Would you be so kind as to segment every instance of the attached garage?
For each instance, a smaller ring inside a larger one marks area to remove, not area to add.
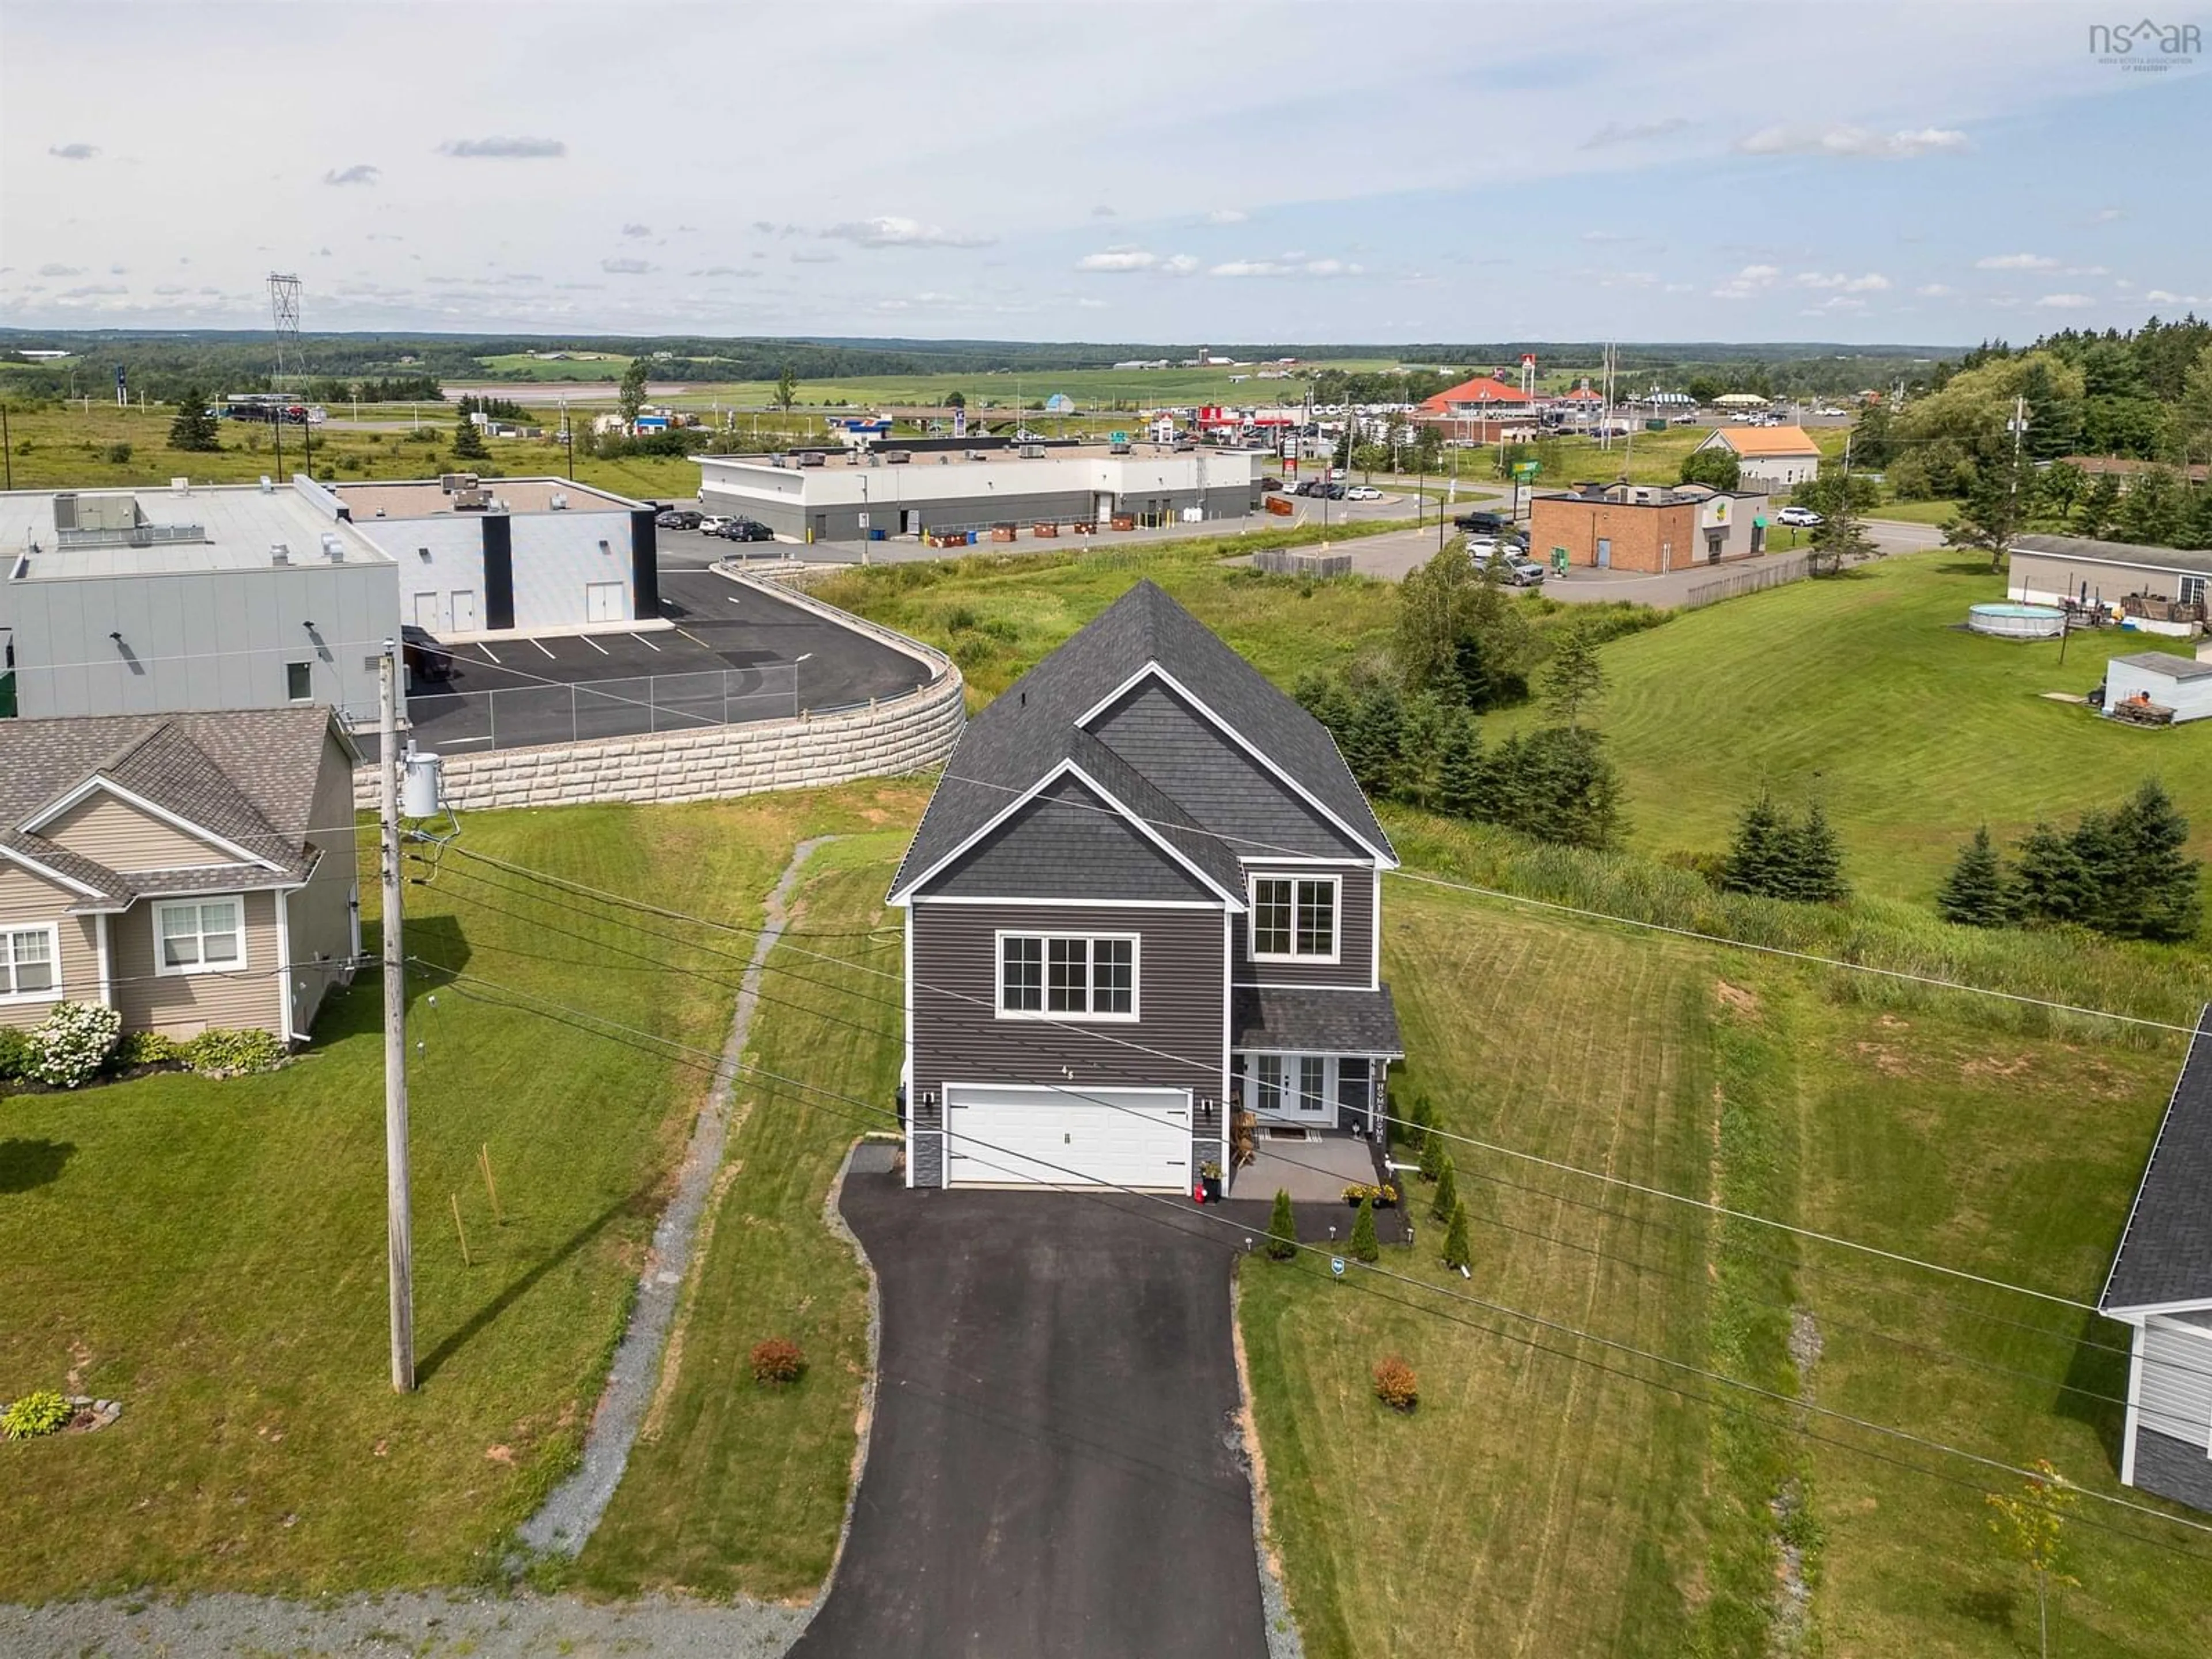
[[[956,1187],[1106,1185],[1186,1193],[1191,1187],[1191,1097],[1187,1090],[1101,1088],[1071,1091],[1054,1087],[948,1085],[945,1090],[946,1184]]]

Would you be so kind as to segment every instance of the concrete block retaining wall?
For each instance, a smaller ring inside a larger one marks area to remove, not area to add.
[[[470,754],[447,754],[443,767],[447,799],[461,811],[605,802],[672,802],[733,797],[773,790],[822,787],[867,777],[902,775],[939,764],[948,757],[964,728],[964,682],[956,665],[932,648],[779,584],[773,592],[914,657],[933,669],[931,682],[901,696],[818,716]],[[378,803],[377,770],[365,766],[354,775],[357,809],[374,811]]]

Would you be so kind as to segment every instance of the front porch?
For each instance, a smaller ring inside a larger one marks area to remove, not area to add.
[[[1310,1244],[1347,1240],[1357,1208],[1346,1203],[1342,1194],[1347,1185],[1396,1185],[1401,1194],[1400,1207],[1376,1209],[1374,1217],[1379,1242],[1401,1243],[1407,1238],[1404,1177],[1388,1176],[1375,1144],[1351,1131],[1261,1123],[1249,1163],[1231,1168],[1221,1210],[1261,1236],[1269,1224],[1275,1193],[1289,1193],[1300,1239]]]

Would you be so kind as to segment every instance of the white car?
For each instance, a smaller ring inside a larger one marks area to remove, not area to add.
[[[1778,522],[1785,526],[1807,528],[1819,527],[1824,521],[1823,516],[1811,508],[1797,506],[1783,507],[1777,514]]]
[[[1375,501],[1382,499],[1382,490],[1371,486],[1362,485],[1352,487],[1346,493],[1346,500]]]

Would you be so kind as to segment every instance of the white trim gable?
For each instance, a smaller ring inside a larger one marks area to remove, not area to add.
[[[1356,846],[1366,848],[1379,868],[1398,868],[1395,854],[1376,846],[1366,835],[1346,822],[1276,760],[1194,694],[1158,661],[1148,660],[1106,696],[1077,717],[1074,724],[1088,732],[1091,722],[1149,677],[1157,678]]]
[[[18,827],[24,833],[35,833],[100,790],[196,839],[203,841],[240,860],[274,871],[283,868],[277,863],[247,849],[169,809],[118,784],[97,773],[45,806]]]
[[[1240,912],[1244,908],[1244,898],[1224,887],[1166,839],[1150,822],[1138,814],[1070,757],[1059,763],[990,819],[921,873],[902,885],[887,902],[896,908],[906,908],[916,900],[916,890],[935,878],[1040,796],[1044,790],[1064,776],[1073,776],[1111,808],[1115,813],[1206,889],[1220,896],[1222,902]]]

